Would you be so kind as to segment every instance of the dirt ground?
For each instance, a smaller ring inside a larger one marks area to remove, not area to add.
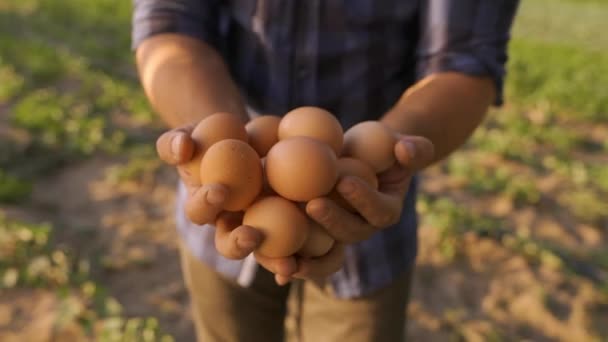
[[[56,225],[59,245],[71,246],[80,255],[99,259],[105,267],[95,272],[94,277],[110,289],[111,294],[121,302],[128,315],[152,315],[160,319],[162,329],[173,335],[177,341],[193,340],[187,293],[181,278],[173,222],[175,175],[171,169],[164,168],[137,181],[116,185],[108,183],[106,175],[108,168],[123,162],[115,158],[99,157],[67,168],[36,183],[32,200],[27,206],[5,208],[10,217],[36,221],[47,220]],[[461,255],[454,260],[447,260],[437,251],[438,231],[424,225],[420,230],[420,248],[409,314],[408,335],[412,341],[466,340],[471,341],[501,340],[566,341],[593,341],[592,333],[608,336],[608,304],[600,305],[591,284],[574,278],[545,265],[536,265],[492,240],[470,235],[465,236]],[[17,289],[0,293],[0,341],[80,340],[77,330],[56,332],[53,327],[59,304],[54,293],[44,290]],[[529,211],[515,213],[512,219],[529,223],[557,239],[571,239],[571,232],[555,218]],[[428,193],[441,193],[446,187],[439,172],[431,170],[423,187]],[[596,230],[577,227],[583,244],[596,245],[605,242]]]

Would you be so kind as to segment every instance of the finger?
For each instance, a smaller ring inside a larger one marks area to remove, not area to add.
[[[277,274],[275,274],[275,281],[279,286],[283,286],[289,283],[292,279],[291,277],[288,277]]]
[[[172,130],[164,133],[157,139],[156,146],[157,152],[160,158],[168,164],[175,165],[189,161],[192,157],[195,148],[194,143],[190,136],[190,126]]]
[[[435,155],[433,143],[427,138],[416,136],[407,136],[401,135],[398,141],[395,145],[395,150],[394,150],[396,158],[400,164],[411,172],[415,172],[424,168],[430,164],[433,160]]]
[[[318,258],[305,258],[299,259],[298,270],[292,277],[296,278],[304,279],[309,278],[324,278],[334,273],[340,269],[344,262],[344,248],[343,244],[335,244],[327,254]]]
[[[400,217],[403,195],[386,194],[378,191],[370,187],[367,183],[356,177],[348,176],[342,179],[338,185],[338,191],[358,212],[368,222],[373,226],[379,228],[384,228],[397,223]]]
[[[348,243],[352,243],[366,239],[374,233],[375,229],[362,219],[362,218],[347,211],[328,198],[316,198],[307,203],[306,207],[306,211],[309,216],[325,228],[329,234],[337,240]]]
[[[297,271],[298,266],[296,260],[294,256],[279,258],[271,258],[258,253],[254,251],[254,255],[259,264],[261,265],[269,271],[275,274],[280,275],[285,277],[289,277]]]
[[[399,164],[394,164],[390,169],[381,173],[377,175],[378,179],[378,191],[382,193],[398,197],[399,198],[403,198],[407,192],[413,173],[409,171],[405,168]]]
[[[214,222],[219,213],[223,210],[223,205],[228,195],[228,189],[224,186],[220,184],[208,184],[201,187],[191,188],[185,205],[186,216],[195,224],[206,224]]]
[[[215,224],[216,228],[229,232],[242,225],[242,221],[244,216],[244,212],[233,212],[223,211],[217,216]]]
[[[243,225],[239,225],[235,228],[230,229],[231,225],[218,224],[216,227],[215,238],[215,242],[216,248],[220,254],[229,259],[242,259],[246,257],[254,251],[259,246],[263,239],[262,233],[251,227]]]

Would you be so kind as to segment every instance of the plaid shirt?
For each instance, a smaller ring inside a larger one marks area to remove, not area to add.
[[[254,111],[280,115],[298,106],[313,105],[325,108],[334,113],[346,129],[362,120],[378,120],[417,79],[436,72],[455,71],[478,76],[491,76],[495,81],[500,95],[502,90],[510,28],[518,5],[518,0],[290,0],[134,0],[133,49],[146,38],[155,34],[173,32],[196,37],[214,46],[225,59],[236,82]],[[346,298],[361,296],[387,285],[413,264],[417,249],[416,184],[414,180],[405,201],[401,222],[377,233],[367,240],[347,247],[345,267],[330,277],[336,296]],[[213,228],[196,226],[183,217],[184,189],[180,186],[178,198],[178,229],[183,239],[195,255],[218,271],[246,286],[254,276],[257,265],[251,256],[241,261],[228,260],[220,256],[214,248]]]

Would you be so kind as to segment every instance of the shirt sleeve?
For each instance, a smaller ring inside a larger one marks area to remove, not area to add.
[[[136,49],[142,41],[151,36],[162,33],[178,33],[188,35],[205,41],[213,45],[217,43],[219,39],[219,6],[217,0],[132,0],[133,4],[131,44],[132,49]]]
[[[423,2],[421,16],[421,37],[417,51],[417,75],[421,78],[434,73],[446,71],[456,71],[475,76],[489,76],[493,78],[496,84],[498,94],[495,105],[500,105],[503,101],[503,86],[505,74],[505,67],[508,57],[507,51],[511,27],[519,2],[518,0],[428,0]]]

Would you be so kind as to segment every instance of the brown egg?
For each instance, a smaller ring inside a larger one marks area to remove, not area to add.
[[[338,156],[342,149],[343,139],[343,130],[338,120],[329,112],[321,108],[313,107],[299,107],[289,112],[282,118],[278,128],[278,136],[280,141],[291,137],[304,136],[316,139],[329,145]]]
[[[309,220],[309,232],[308,237],[304,243],[304,245],[298,250],[297,254],[303,257],[311,258],[325,255],[333,246],[336,241],[329,235],[325,229],[316,222],[312,220]]]
[[[396,143],[396,135],[387,127],[383,124],[377,121],[364,121],[350,128],[344,135],[344,147],[341,155],[355,158],[365,162],[373,168],[375,173],[380,173],[389,169],[395,162],[394,148]]]
[[[371,186],[374,190],[378,190],[378,180],[374,171],[370,166],[357,159],[346,157],[344,157],[337,160],[339,180],[345,176],[353,176],[358,177]],[[328,197],[335,201],[341,207],[351,212],[357,212],[357,210],[350,205],[335,188]]]
[[[280,195],[292,201],[306,202],[318,197],[327,195],[335,185],[337,178],[337,169],[336,156],[329,146],[311,138],[305,137],[295,137],[280,141],[271,148],[267,155],[265,169],[267,179],[273,190]]]
[[[268,182],[265,170],[266,157],[261,158],[261,160],[262,165],[263,169],[263,182],[262,191],[260,195],[261,196],[274,196],[278,194],[270,187],[270,186]]]
[[[206,150],[212,146],[216,142],[226,139],[236,139],[244,142],[248,142],[248,137],[242,120],[236,115],[229,113],[220,112],[208,116],[199,122],[190,135],[195,144],[193,158],[187,163],[180,165],[180,173],[182,177],[188,180],[192,184],[202,184],[199,177],[201,161]]]
[[[238,211],[243,210],[249,206],[261,192],[262,188],[262,167],[261,162],[255,150],[245,142],[234,139],[225,139],[214,144],[207,150],[201,162],[200,175],[202,184],[221,184],[226,186],[229,191],[228,197],[223,208],[229,211]]]
[[[243,224],[259,230],[264,234],[264,239],[257,250],[261,254],[270,257],[284,257],[293,255],[302,247],[308,236],[309,230],[308,219],[306,215],[296,204],[278,196],[271,196],[260,199],[250,206],[245,212],[243,220]]]
[[[277,116],[269,115],[263,115],[253,119],[246,124],[245,128],[249,136],[249,143],[256,151],[260,157],[264,157],[268,151],[278,140],[278,129],[281,118]]]

